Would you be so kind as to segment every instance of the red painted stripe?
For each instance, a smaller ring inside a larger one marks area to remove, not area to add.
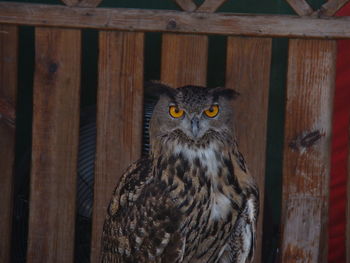
[[[331,165],[330,192],[329,227],[329,245],[328,262],[333,263],[345,263],[346,257],[345,243],[346,221],[346,191],[347,169],[347,159],[349,148],[348,133],[350,114],[350,40],[338,40],[338,47],[336,81],[336,86],[334,99],[333,120],[332,152]],[[350,4],[348,4],[337,13],[337,16],[350,16]]]

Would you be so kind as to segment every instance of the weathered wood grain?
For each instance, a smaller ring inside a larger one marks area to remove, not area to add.
[[[191,84],[192,85],[206,86],[206,82],[208,53],[208,36],[173,34],[163,34],[162,39],[162,49],[161,72],[161,80],[166,83],[174,87],[177,87]],[[192,3],[195,6],[184,6],[183,10],[190,11],[194,11],[197,7],[192,1],[175,1],[180,2]],[[171,20],[170,26],[176,26],[176,22]]]
[[[312,7],[310,6],[306,0],[286,0],[296,13],[301,16],[306,16],[311,15],[314,11]]]
[[[234,103],[236,130],[240,150],[245,157],[249,168],[259,187],[260,197],[260,214],[258,223],[257,248],[254,262],[261,262],[262,225],[264,201],[266,137],[267,133],[267,118],[270,71],[272,38],[249,38],[229,37],[227,45],[226,88],[233,88],[241,94]]]
[[[188,12],[192,12],[192,11],[196,10],[197,6],[192,0],[174,0],[179,7],[183,10]]]
[[[13,197],[13,176],[15,156],[15,143],[14,116],[15,112],[14,111],[17,99],[17,74],[18,52],[18,30],[17,26],[5,25],[0,25],[0,174],[0,233],[0,260],[5,263],[10,262],[12,217]]]
[[[0,122],[5,123],[10,127],[14,129],[15,127],[15,117],[16,119],[15,105],[10,101],[3,95],[1,94],[4,93],[0,91]],[[9,77],[14,75],[18,71],[14,70],[16,71],[10,73],[5,77],[3,74],[0,79],[4,82],[9,79]],[[0,65],[1,69],[4,72],[0,74],[6,73],[5,67],[3,65],[4,65],[8,66],[6,64],[7,61],[1,63],[2,65]],[[4,84],[2,85],[3,89],[8,88],[9,84]],[[8,27],[12,27],[16,28],[16,26],[6,26]],[[16,44],[13,48],[17,48]],[[17,61],[17,58],[15,58],[14,61]],[[0,46],[1,49],[4,46]],[[2,56],[5,58],[6,56],[7,55]],[[11,61],[13,63],[10,65],[14,64],[16,64]],[[1,42],[3,40],[1,39],[0,39]],[[12,97],[12,101],[14,100]]]
[[[341,9],[349,0],[328,0],[326,3],[321,6],[320,10],[316,11],[316,14],[319,16],[331,16],[335,15],[337,11]]]
[[[325,18],[292,16],[286,15],[254,15],[219,13],[206,13],[158,10],[149,10],[105,8],[84,8],[22,3],[0,2],[0,23],[23,25],[48,26],[54,26],[76,28],[86,28],[133,31],[146,31],[177,32],[197,34],[237,35],[248,36],[283,37],[314,38],[325,38],[329,39],[340,38],[350,38],[350,17]]]
[[[205,0],[204,3],[197,8],[196,12],[205,12],[212,13],[216,11],[219,7],[227,1],[228,0]]]
[[[330,146],[332,107],[335,73],[336,41],[312,40],[289,40],[289,49],[287,83],[286,110],[283,173],[282,220],[282,262],[286,263],[293,262],[313,262],[318,263],[327,262],[327,248],[328,232],[327,228],[328,214],[329,181],[330,165]]]
[[[162,41],[161,73],[161,81],[174,87],[177,87],[191,84],[194,85],[205,86],[206,84],[207,66],[208,36],[173,34],[163,34]]]
[[[78,147],[79,125],[80,83],[81,49],[81,31],[73,29],[36,28],[35,32],[36,48],[34,86],[32,152],[32,161],[30,191],[30,205],[27,262],[73,262],[74,248],[74,238],[76,207],[77,153]]]
[[[95,170],[93,219],[92,235],[91,262],[98,262],[100,251],[100,247],[103,223],[106,215],[108,205],[115,187],[121,175],[130,163],[137,160],[141,154],[142,127],[143,111],[143,89],[144,33],[138,33],[110,32],[101,31],[99,37],[99,77],[97,111],[97,150]]]

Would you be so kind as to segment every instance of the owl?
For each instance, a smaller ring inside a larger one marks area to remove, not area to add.
[[[154,262],[227,263],[246,263],[251,262],[254,254],[258,208],[258,189],[238,148],[233,127],[233,109],[231,100],[237,97],[237,93],[231,89],[188,86],[173,88],[155,82],[154,87],[160,97],[154,109],[150,123],[150,154],[132,164],[122,176],[111,198],[104,224],[102,238],[101,262],[130,262],[137,263]]]

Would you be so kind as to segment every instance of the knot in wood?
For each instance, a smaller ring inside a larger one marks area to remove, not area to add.
[[[288,146],[292,149],[295,150],[301,150],[304,148],[309,148],[316,144],[321,138],[325,134],[321,134],[319,130],[315,130],[317,131],[308,132],[304,132],[295,137],[289,144]]]
[[[56,72],[58,68],[58,64],[53,62],[49,63],[49,73],[55,73]]]
[[[167,25],[166,29],[171,30],[173,30],[177,28],[177,24],[176,20],[172,19],[170,19],[167,24]]]

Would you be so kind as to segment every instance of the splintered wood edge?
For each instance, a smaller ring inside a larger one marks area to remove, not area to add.
[[[299,16],[308,16],[312,14],[313,14],[314,11],[312,7],[308,4],[306,0],[286,0],[286,1]]]

